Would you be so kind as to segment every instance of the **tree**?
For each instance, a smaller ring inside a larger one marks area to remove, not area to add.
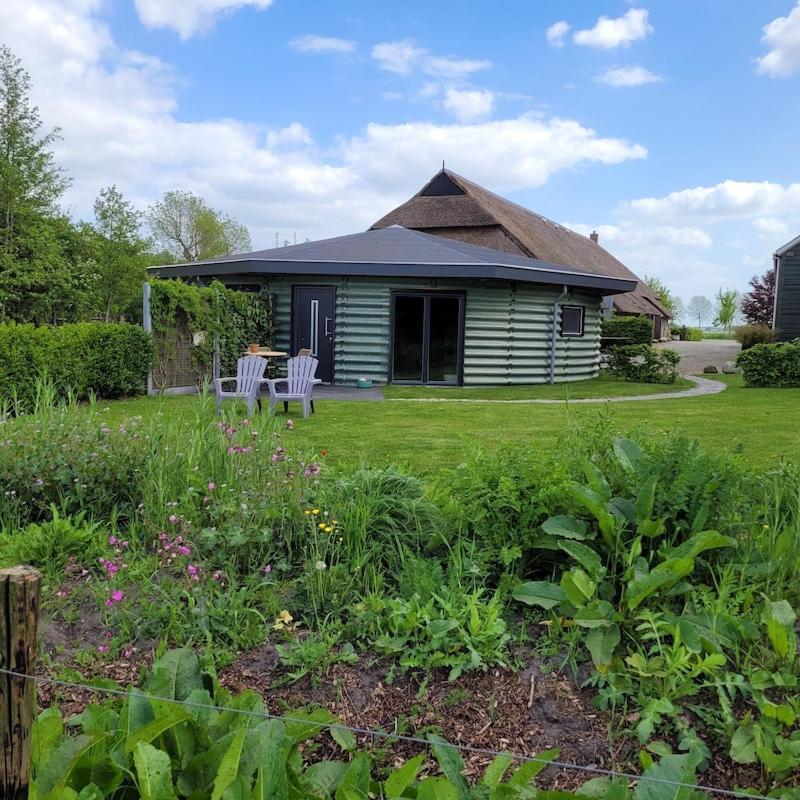
[[[772,327],[773,320],[775,297],[775,287],[776,275],[774,267],[762,276],[753,276],[750,281],[751,291],[744,294],[741,304],[742,313],[749,324],[760,324]]]
[[[250,237],[246,227],[232,218],[209,207],[201,197],[187,191],[175,190],[167,193],[148,210],[147,218],[156,241],[179,261],[193,261],[247,251],[251,248]]]
[[[682,300],[671,292],[671,291],[660,278],[653,276],[645,276],[644,282],[657,296],[662,304],[670,313],[673,318],[679,317],[682,310]]]
[[[687,315],[692,319],[697,319],[698,323],[698,327],[702,327],[703,322],[711,315],[713,308],[711,301],[706,296],[698,295],[691,298],[686,310]]]
[[[736,290],[726,290],[720,289],[716,296],[716,317],[713,324],[722,326],[726,332],[730,332],[739,307],[740,296]]]
[[[20,62],[7,47],[0,46],[0,316],[16,320],[50,321],[72,302],[64,293],[73,282],[72,265],[65,256],[65,219],[57,216],[56,201],[69,183],[56,163],[51,148],[58,137],[58,130],[42,133],[38,109],[30,103],[30,78]]]
[[[149,243],[140,236],[141,214],[124,197],[117,187],[113,185],[100,191],[94,205],[95,222],[93,228],[95,235],[95,268],[97,307],[106,322],[124,315],[139,298],[142,285],[145,279],[145,254]]]

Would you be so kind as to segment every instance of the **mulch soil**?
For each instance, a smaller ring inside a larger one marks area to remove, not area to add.
[[[552,670],[529,654],[521,671],[499,669],[469,672],[450,682],[445,672],[429,675],[423,680],[405,675],[388,682],[389,663],[362,656],[355,665],[335,664],[324,678],[313,680],[308,676],[286,685],[286,673],[272,644],[267,644],[240,655],[218,675],[223,686],[236,693],[249,688],[261,694],[270,713],[290,716],[293,709],[325,706],[347,726],[420,738],[432,732],[455,744],[494,752],[506,751],[530,757],[555,747],[558,761],[591,768],[636,770],[638,744],[629,737],[609,738],[609,719],[591,706],[591,693],[580,690],[570,676]],[[87,645],[88,630],[45,630],[44,650],[51,653],[48,671],[62,677],[68,669],[78,670],[84,679],[103,677],[125,686],[140,684],[152,662],[152,647],[143,644],[129,658],[95,662],[88,667],[79,668],[62,642]],[[758,786],[758,771],[749,766],[733,764],[724,753],[715,753],[709,769],[701,777],[702,783],[723,788]],[[358,733],[359,744],[373,752],[379,763],[388,769],[425,749],[418,743]],[[39,703],[42,708],[57,702],[66,718],[80,711],[94,698],[91,692],[44,683],[39,685]],[[594,776],[586,771],[549,766],[537,777],[537,784],[545,788],[573,789]],[[493,757],[484,753],[463,751],[467,774],[476,779]],[[320,748],[326,757],[335,757],[335,746],[327,735],[322,735]]]

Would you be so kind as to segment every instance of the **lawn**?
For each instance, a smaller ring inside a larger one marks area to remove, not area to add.
[[[594,379],[583,381],[553,384],[485,387],[451,387],[390,385],[384,388],[384,396],[390,399],[419,398],[428,400],[437,398],[450,399],[513,400],[534,399],[549,399],[560,400],[645,395],[667,392],[677,392],[690,388],[695,384],[684,378],[680,378],[673,384],[660,384],[627,382],[608,375],[602,375]]]
[[[703,445],[720,450],[741,449],[747,461],[765,466],[786,458],[795,460],[800,449],[800,389],[749,389],[744,387],[740,376],[714,376],[729,387],[717,395],[662,400],[588,404],[531,404],[420,402],[390,399],[383,401],[318,401],[316,414],[305,421],[291,405],[289,417],[296,424],[290,435],[293,446],[317,452],[326,449],[334,463],[397,463],[428,474],[463,461],[476,447],[492,450],[505,443],[524,442],[549,450],[559,445],[565,432],[577,423],[606,419],[624,432],[646,425],[651,432],[678,430],[698,439]],[[195,397],[140,398],[102,404],[104,418],[113,423],[131,416],[191,414]],[[518,389],[468,390],[492,392],[495,398],[519,399]],[[561,387],[537,387],[529,392],[557,390]],[[391,389],[388,393],[391,399],[399,389]],[[624,384],[612,387],[617,391],[628,386]]]

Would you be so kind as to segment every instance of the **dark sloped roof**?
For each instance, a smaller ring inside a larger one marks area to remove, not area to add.
[[[615,298],[615,303],[621,312],[669,316],[656,294],[622,263],[597,243],[588,238],[499,196],[449,170],[442,170],[412,198],[377,221],[371,228],[378,229],[394,224],[421,230],[491,226],[500,226],[526,256],[585,272],[636,281],[637,288],[624,298]]]
[[[774,255],[779,257],[783,255],[787,252],[793,249],[800,244],[800,236],[796,237],[777,249],[774,254]]]
[[[345,275],[372,275],[398,277],[421,277],[483,279],[495,279],[596,289],[605,293],[627,292],[635,288],[632,281],[576,271],[560,265],[427,234],[397,226],[290,246],[175,265],[151,267],[151,271],[160,277],[189,277],[260,274]]]

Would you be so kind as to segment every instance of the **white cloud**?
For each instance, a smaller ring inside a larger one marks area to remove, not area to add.
[[[292,39],[288,44],[291,48],[300,52],[309,53],[350,53],[354,51],[355,47],[355,42],[340,38],[309,34]]]
[[[565,38],[570,29],[570,25],[565,21],[561,20],[548,27],[546,31],[546,39],[551,46],[558,47],[563,47]]]
[[[622,46],[626,46],[636,41],[643,39],[655,30],[648,20],[648,13],[647,9],[633,8],[620,17],[612,18],[601,16],[592,28],[575,32],[573,40],[576,44],[603,49],[612,49]]]
[[[762,42],[770,49],[765,55],[757,59],[757,72],[774,77],[786,77],[800,71],[800,0],[787,16],[774,19],[763,28]]]
[[[175,30],[183,40],[210,29],[220,16],[231,13],[240,8],[251,6],[261,11],[271,5],[272,0],[133,0],[138,14],[143,24],[150,28],[169,28]]]
[[[634,87],[650,83],[663,81],[662,77],[640,66],[627,66],[629,67],[610,68],[605,72],[595,77],[596,81],[616,87]]]
[[[141,208],[169,189],[184,188],[201,194],[211,203],[249,226],[255,246],[270,246],[276,231],[315,239],[364,229],[375,219],[410,196],[434,172],[443,157],[457,169],[498,192],[540,186],[559,171],[591,164],[614,164],[646,156],[644,147],[623,139],[605,137],[573,120],[531,115],[474,124],[436,124],[417,122],[395,125],[368,124],[357,135],[343,136],[331,147],[320,147],[306,127],[296,122],[277,130],[231,118],[184,122],[177,117],[176,82],[172,68],[158,59],[120,47],[98,15],[103,0],[4,0],[0,5],[0,27],[3,37],[31,73],[34,89],[33,100],[40,108],[45,126],[61,125],[63,138],[56,146],[56,158],[74,180],[63,201],[74,216],[89,218],[98,189],[114,183]]]
[[[645,197],[627,203],[623,212],[643,218],[674,222],[684,221],[707,224],[731,220],[752,219],[757,217],[795,215],[800,214],[800,183],[784,185],[767,181],[759,182],[726,180],[712,186],[701,186],[673,192],[661,197]]]
[[[378,62],[381,69],[401,75],[409,75],[416,71],[441,79],[461,79],[477,71],[484,70],[491,66],[491,62],[484,60],[464,59],[434,55],[424,48],[417,46],[410,40],[379,43],[372,48],[372,56]]]
[[[756,230],[762,237],[773,241],[778,237],[789,237],[790,233],[790,227],[789,222],[771,217],[758,217],[752,222]]]
[[[459,122],[470,122],[482,119],[489,116],[494,106],[495,96],[493,92],[488,90],[447,88],[445,92],[443,103],[444,109],[452,113]]]

